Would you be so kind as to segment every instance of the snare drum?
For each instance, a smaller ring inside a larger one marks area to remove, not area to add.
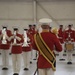
[[[68,50],[74,50],[74,44],[72,43],[65,43],[65,49]]]

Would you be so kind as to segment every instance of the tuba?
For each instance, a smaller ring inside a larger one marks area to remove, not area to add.
[[[28,46],[27,39],[27,34],[25,30],[24,31],[24,41],[23,46],[26,46],[24,47]]]
[[[3,36],[2,43],[3,44],[7,44],[6,37],[6,29],[5,27],[2,31]]]

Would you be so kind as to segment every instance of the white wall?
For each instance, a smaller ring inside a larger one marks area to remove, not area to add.
[[[13,26],[18,26],[20,29],[21,32],[25,26],[26,29],[28,27],[28,23],[29,24],[33,23],[33,4],[31,3],[26,3],[20,2],[16,3],[18,2],[14,3],[16,2],[10,3],[12,2],[6,3],[1,2],[0,5],[0,27],[3,25],[8,25],[8,28],[12,29]]]
[[[60,24],[66,25],[71,24],[71,23],[75,25],[75,2],[70,2],[65,1],[61,2],[47,2],[43,3],[45,2],[39,4],[52,16],[53,20],[55,19],[57,23],[58,22]],[[38,18],[45,17],[49,17],[50,19],[50,16],[45,12],[44,11],[38,4]],[[58,24],[53,21],[53,26],[57,25]]]
[[[32,24],[33,22],[33,17],[34,19],[33,14],[33,2],[28,2],[30,3],[26,2],[0,2],[0,29],[2,25],[8,25],[8,28],[12,29],[13,26],[19,26],[20,30],[21,33],[24,27],[26,27],[27,29],[28,25],[28,24]],[[58,27],[58,25],[59,24],[63,24],[65,26],[72,23],[73,24],[75,25],[75,2],[67,2],[63,1],[65,2],[43,2],[39,4],[46,10],[46,12],[40,7],[38,3],[37,4],[37,22],[38,20],[38,19],[46,17],[50,18],[54,19],[53,20],[53,23],[50,25]],[[50,14],[45,13],[47,12]],[[57,25],[57,21],[58,23]],[[51,14],[51,17],[50,16]],[[55,21],[56,19],[56,22]]]

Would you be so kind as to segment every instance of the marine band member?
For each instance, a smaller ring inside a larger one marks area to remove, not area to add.
[[[73,25],[69,24],[71,25],[68,25],[68,29],[66,31],[65,29],[64,36],[65,43],[69,43],[67,44],[71,43],[74,43],[74,36],[75,38],[74,30],[72,28]],[[70,50],[66,50],[67,52],[67,60],[68,60],[67,64],[72,64],[72,55],[73,51],[72,50],[68,51]]]
[[[7,29],[7,26],[3,26],[2,28],[1,35],[1,40],[0,47],[2,51],[2,64],[3,62],[2,70],[8,70],[9,64],[9,55],[10,43],[8,40],[12,34],[10,30]]]
[[[21,34],[19,34],[18,30],[19,32],[18,28],[15,27],[13,30],[14,30],[14,32],[12,36],[11,36],[9,40],[11,41],[12,45],[11,51],[12,55],[12,61],[13,71],[13,75],[19,75],[19,74],[21,67],[21,60],[22,48],[23,38]]]
[[[24,70],[29,70],[30,66],[31,51],[32,49],[31,40],[30,35],[29,37],[27,30],[28,32],[28,29],[24,29],[24,34],[23,35],[24,37],[23,38],[25,42],[24,42],[22,46],[23,56],[24,66]]]
[[[38,57],[37,66],[39,75],[54,75],[54,71],[56,70],[55,66],[56,64],[56,60],[55,56],[54,51],[55,50],[59,52],[62,51],[62,47],[56,35],[53,33],[49,31],[49,26],[52,21],[53,20],[49,19],[43,18],[44,19],[40,19],[39,22],[42,29],[42,32],[40,33],[35,34],[34,39],[35,37],[34,42],[34,49],[38,50],[39,54]],[[55,45],[55,49],[54,47]]]
[[[62,46],[62,50],[63,49],[59,54],[60,58],[59,60],[61,61],[65,60],[63,56],[64,52],[64,32],[63,25],[60,25],[58,31],[58,39],[59,39]]]

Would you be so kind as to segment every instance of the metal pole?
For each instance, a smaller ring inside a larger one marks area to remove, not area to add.
[[[35,25],[37,21],[37,1],[35,0],[33,2],[33,9],[34,13],[33,11],[34,20]]]

